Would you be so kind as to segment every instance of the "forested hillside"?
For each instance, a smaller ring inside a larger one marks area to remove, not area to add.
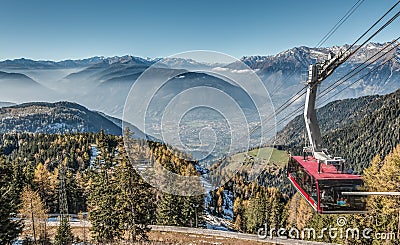
[[[129,162],[120,136],[107,135],[102,132],[95,133],[55,135],[27,133],[1,134],[0,178],[0,200],[2,216],[0,223],[0,240],[9,241],[21,234],[23,223],[25,227],[21,237],[43,242],[54,239],[48,236],[48,227],[44,225],[49,213],[60,212],[61,168],[65,168],[65,190],[69,213],[81,213],[87,211],[91,227],[92,241],[96,243],[112,243],[130,240],[143,240],[147,239],[148,224],[155,224],[186,226],[204,226],[204,197],[183,197],[162,193],[145,182],[137,173]],[[232,219],[232,229],[244,232],[254,233],[266,223],[268,229],[277,228],[295,229],[312,228],[318,231],[325,227],[335,227],[339,215],[320,215],[315,213],[299,195],[290,196],[282,193],[276,187],[266,187],[259,184],[260,180],[248,181],[246,172],[242,171],[226,184],[211,193],[207,212],[219,216]],[[365,180],[369,188],[376,191],[399,191],[400,151],[399,145],[382,160],[378,154],[365,171]],[[385,199],[379,198],[368,199],[367,204],[373,214],[380,214],[371,221],[370,214],[356,216],[346,215],[347,222],[346,227],[356,226],[360,228],[368,227],[377,231],[395,232],[399,202],[390,197]],[[156,159],[168,169],[182,175],[195,174],[192,162],[184,160],[162,143],[156,142],[148,142],[150,158]],[[364,244],[370,240],[338,237],[333,238],[325,236],[320,238],[316,237],[310,239],[328,242]],[[22,223],[14,219],[16,215],[31,222]],[[78,241],[71,233],[61,233],[60,228],[58,233],[72,235],[67,239]],[[132,144],[144,144],[139,139]],[[56,239],[65,238],[62,236],[56,236]],[[34,229],[36,236],[31,236]],[[31,226],[36,221],[36,227]],[[69,229],[67,224],[64,229]]]
[[[90,110],[78,104],[69,102],[46,103],[44,102],[34,102],[0,108],[0,133],[15,132],[53,133],[67,133],[90,132],[98,132],[102,129],[107,133],[117,135],[121,135],[121,127],[115,124],[107,118],[99,113]]]
[[[29,221],[22,236],[44,242],[49,240],[48,231],[45,224],[50,213],[60,213],[60,206],[61,180],[64,179],[68,213],[75,214],[87,212],[91,223],[91,235],[94,242],[99,243],[113,243],[125,240],[145,240],[149,224],[157,224],[187,226],[204,226],[203,218],[204,202],[202,196],[188,197],[178,197],[161,193],[142,180],[128,160],[121,136],[106,135],[103,131],[99,133],[59,134],[13,133],[2,134],[0,138],[0,200],[2,216],[0,223],[0,241],[5,242],[10,241],[19,235],[23,223],[10,219],[18,216]],[[170,151],[165,145],[157,142],[148,142],[150,147],[149,158],[162,159],[161,163],[173,172],[182,173],[193,173],[194,167],[190,162],[174,157],[174,152]],[[61,174],[61,168],[66,170],[64,175]],[[36,203],[33,210],[30,202]],[[78,239],[71,237],[70,241]],[[61,234],[58,238],[64,238]]]

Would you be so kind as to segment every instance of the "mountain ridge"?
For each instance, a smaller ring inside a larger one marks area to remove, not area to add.
[[[100,110],[107,114],[121,118],[125,100],[132,85],[141,74],[150,66],[156,62],[161,61],[160,65],[165,69],[178,66],[213,68],[213,64],[199,63],[190,59],[170,58],[163,60],[159,58],[142,58],[129,55],[124,56],[104,57],[98,56],[81,60],[71,60],[73,68],[80,64],[80,69],[73,69],[60,75],[57,80],[48,79],[45,83],[38,79],[38,82],[60,93],[62,100],[75,101],[95,110]],[[310,48],[305,46],[295,47],[270,56],[245,56],[240,59],[257,73],[268,90],[273,102],[277,107],[289,98],[303,87],[302,81],[309,64],[325,59],[329,52],[338,52],[348,49],[348,45],[323,48]],[[400,87],[400,49],[398,48],[383,58],[370,65],[362,72],[337,88],[349,87],[335,98],[331,98],[329,102],[335,100],[375,94],[384,94],[392,92]],[[329,86],[363,62],[369,57],[381,49],[387,44],[369,43],[335,71],[321,86],[321,90]],[[51,66],[53,71],[64,69],[67,65],[61,65],[68,61],[53,62],[49,61],[37,61],[38,65],[33,65],[34,61],[25,59],[13,60],[18,64],[11,70],[11,60],[0,62],[0,70],[17,72],[22,74],[45,73],[42,66]],[[40,93],[31,99],[25,94],[19,97],[20,88],[14,88],[6,93],[0,92],[0,96],[9,101],[20,103],[31,101],[58,101],[53,98],[54,91],[46,93]],[[356,83],[355,82],[368,72],[381,65],[386,59],[390,59],[390,61]],[[244,69],[236,64],[223,65],[223,68],[232,69]]]
[[[54,103],[42,102],[32,102],[0,108],[0,133],[15,132],[53,133],[66,133],[89,132],[97,132],[102,129],[107,133],[118,135],[121,135],[121,127],[119,127],[108,119],[100,114],[89,110],[85,107],[76,103],[63,101]]]

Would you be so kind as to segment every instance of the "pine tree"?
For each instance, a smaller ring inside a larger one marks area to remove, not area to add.
[[[385,157],[383,161],[377,156],[372,160],[370,167],[366,169],[364,179],[366,186],[368,186],[370,191],[399,192],[400,188],[400,145],[398,145]],[[389,232],[398,231],[400,230],[400,222],[398,218],[400,215],[400,200],[397,198],[382,196],[370,196],[367,200],[367,206],[372,214],[375,222],[371,224],[373,229],[382,230]],[[379,225],[375,227],[374,223]],[[397,235],[400,235],[399,231]]]
[[[204,227],[204,202],[202,196],[178,196],[167,193],[163,193],[161,198],[157,206],[157,223],[161,225],[183,226],[190,227]]]
[[[48,237],[47,232],[47,218],[48,220],[47,209],[44,203],[41,199],[39,194],[35,191],[34,191],[29,187],[25,187],[22,192],[20,197],[21,201],[21,207],[19,212],[25,219],[30,221],[28,226],[32,236],[35,242],[40,241],[47,241]]]
[[[244,214],[245,215],[246,225],[246,231],[252,233],[256,232],[258,228],[263,227],[263,226],[265,222],[265,214],[264,216],[265,210],[264,206],[265,204],[264,200],[262,200],[258,192],[255,197],[249,199],[248,204],[248,205]]]
[[[34,177],[33,182],[34,186],[41,198],[45,203],[47,207],[51,207],[54,209],[53,207],[55,203],[54,202],[54,194],[55,190],[53,185],[52,180],[53,175],[47,170],[46,166],[41,163],[39,163],[36,167],[35,171],[34,172]]]
[[[122,238],[123,232],[123,227],[120,222],[120,212],[117,207],[118,201],[118,182],[116,178],[113,174],[113,170],[115,163],[113,157],[112,141],[101,130],[98,142],[98,146],[101,153],[99,157],[96,159],[96,163],[90,174],[90,193],[88,197],[88,205],[89,219],[92,225],[91,230],[93,239],[98,243],[113,243]]]
[[[218,188],[218,189],[216,193],[218,197],[217,201],[217,205],[216,210],[217,210],[217,214],[222,215],[223,213],[223,204],[224,202],[223,197],[223,193],[224,189],[225,188],[222,187]]]
[[[178,198],[182,199],[181,200],[182,205],[180,209],[180,217],[179,224],[180,226],[195,227],[204,227],[204,219],[203,215],[204,211],[204,197],[202,196],[183,196]]]
[[[68,203],[66,191],[66,174],[67,160],[66,158],[60,166],[59,179],[59,198],[60,222],[60,226],[58,227],[57,234],[55,237],[55,244],[58,245],[67,245],[72,244],[73,238],[71,228],[69,224],[68,218]]]
[[[288,225],[292,227],[296,227],[298,230],[302,230],[305,227],[307,227],[315,212],[314,211],[309,205],[300,195],[301,194],[296,193],[291,199],[288,205],[287,204],[288,214]]]
[[[121,238],[122,234],[122,227],[120,226],[119,211],[116,209],[117,205],[117,189],[115,183],[116,180],[109,178],[106,170],[102,170],[92,174],[90,190],[90,194],[88,198],[89,219],[92,225],[91,229],[94,240],[99,243],[111,243]]]
[[[17,212],[18,202],[17,203],[18,188],[16,185],[18,182],[18,180],[13,172],[12,166],[9,164],[7,164],[4,158],[0,157],[0,221],[0,241],[5,244],[11,243],[19,235],[22,230],[22,226],[20,222],[13,220]]]
[[[168,193],[163,193],[162,192],[160,201],[158,202],[157,209],[157,224],[164,225],[180,226],[180,209],[182,204],[179,197]]]
[[[70,225],[67,218],[65,217],[63,218],[61,218],[60,225],[57,230],[57,233],[55,237],[55,241],[54,244],[57,245],[68,245],[72,244],[73,240],[73,236]]]
[[[234,223],[234,229],[239,231],[243,231],[244,229],[243,219],[244,211],[243,202],[241,198],[239,197],[237,197],[234,202],[233,210],[234,214],[234,218],[235,222]]]
[[[154,220],[155,207],[154,202],[155,197],[154,193],[154,189],[139,176],[127,157],[124,148],[121,144],[118,151],[119,153],[119,157],[115,173],[118,180],[118,196],[117,205],[120,212],[120,218],[124,228],[130,238],[131,242],[135,242],[139,240],[148,240],[147,232],[151,229],[147,226]]]

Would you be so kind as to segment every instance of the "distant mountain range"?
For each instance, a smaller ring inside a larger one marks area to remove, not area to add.
[[[201,71],[192,72],[188,70],[227,70],[238,74],[247,73],[249,68],[256,72],[268,90],[273,103],[276,108],[302,88],[305,74],[310,64],[326,59],[330,52],[336,53],[348,49],[346,45],[326,48],[297,47],[271,56],[248,56],[240,60],[249,66],[245,67],[236,62],[228,64],[210,64],[182,58],[148,59],[133,56],[111,57],[95,57],[81,60],[51,61],[35,61],[27,59],[8,60],[0,62],[0,100],[19,104],[24,103],[42,101],[48,102],[71,101],[86,107],[88,111],[99,111],[103,113],[98,121],[85,117],[83,111],[80,115],[67,116],[67,118],[80,118],[73,122],[69,120],[65,124],[53,124],[53,119],[47,118],[43,124],[30,125],[31,118],[22,111],[24,118],[2,124],[6,131],[25,129],[29,131],[38,131],[55,132],[59,130],[67,132],[74,131],[97,131],[103,126],[112,132],[116,132],[115,128],[106,123],[107,115],[122,119],[124,106],[129,92],[132,86],[145,70],[157,62],[156,75],[164,74],[170,79],[167,85],[153,95],[151,107],[146,111],[151,120],[149,128],[139,129],[156,138],[162,139],[160,131],[171,127],[159,127],[165,109],[168,105],[171,112],[181,112],[186,106],[203,103],[216,104],[221,102],[220,98],[201,91],[194,96],[176,96],[189,88],[210,87],[229,95],[244,110],[247,119],[257,118],[258,114],[251,101],[258,94],[251,94],[252,98],[238,85]],[[400,49],[396,49],[383,58],[369,65],[367,69],[344,83],[338,87],[348,86],[373,69],[381,67],[352,85],[337,96],[330,98],[325,104],[338,99],[354,98],[369,95],[390,93],[400,88]],[[219,130],[226,128],[223,119],[207,118],[212,114],[200,110],[189,114],[202,123],[190,124],[190,120],[184,125],[185,143],[196,148],[201,142],[198,131],[206,125],[212,125],[217,139],[226,140],[225,144],[217,140],[217,146],[224,146],[230,142],[230,138],[221,138]],[[320,87],[320,92],[383,48],[386,44],[369,43],[336,70]],[[279,120],[303,103],[300,99],[276,118]],[[237,112],[230,102],[228,111],[222,116],[230,116]],[[169,132],[170,138],[177,142],[182,142],[179,134]],[[131,114],[135,120],[129,121],[140,128],[140,124],[136,120],[144,120]],[[278,130],[284,127],[290,119],[278,126]],[[52,116],[57,118],[55,110],[50,109]],[[139,97],[144,95],[147,91],[141,91]],[[173,118],[180,118],[184,115],[177,115]],[[388,60],[383,67],[379,65]],[[173,97],[175,103],[169,104]],[[210,147],[213,142],[206,142]]]
[[[90,66],[101,62],[106,59],[103,57],[93,57],[88,59],[76,60],[66,60],[57,62],[55,61],[47,61],[41,60],[37,61],[29,59],[22,58],[18,59],[1,61],[0,66],[3,69],[24,69],[28,68],[35,69],[49,69],[72,68]]]
[[[279,97],[285,100],[290,95],[292,95],[302,87],[305,80],[302,76],[306,74],[309,65],[318,61],[320,62],[325,60],[330,52],[336,54],[349,48],[348,45],[325,48],[320,48],[298,47],[282,52],[274,56],[253,56],[241,58],[242,60],[258,73],[273,95],[274,101],[279,101]],[[347,98],[353,98],[367,95],[391,93],[400,87],[400,49],[396,48],[385,56],[368,66],[367,69],[342,84],[337,90],[342,88],[358,80],[363,76],[387,60],[390,60],[386,64],[373,72],[358,82],[348,88],[330,101]],[[340,66],[332,75],[321,84],[320,89],[322,91],[333,83],[337,81],[360,64],[381,50],[386,44],[370,43],[363,47],[346,62]],[[384,50],[389,50],[392,46]]]
[[[35,61],[27,59],[8,60],[0,62],[0,97],[4,101],[19,103],[37,101],[47,101],[51,102],[63,100],[74,101],[91,109],[101,111],[107,114],[121,118],[125,100],[132,85],[139,76],[150,66],[161,59],[146,59],[127,55],[120,57],[96,57],[80,60],[67,60],[58,62],[50,61]],[[259,75],[270,93],[276,108],[302,87],[302,74],[305,74],[309,64],[324,60],[329,52],[338,52],[349,47],[346,45],[327,48],[319,48],[297,47],[272,56],[254,56],[244,57],[240,59]],[[368,71],[379,65],[387,59],[391,59],[388,63],[359,82],[347,89],[337,97],[330,100],[357,97],[366,95],[390,93],[400,87],[400,50],[396,49],[384,58],[372,64],[363,72],[344,83],[342,87],[356,80]],[[321,86],[321,91],[384,47],[385,44],[370,43],[364,47],[348,61],[338,68]],[[163,60],[159,67],[166,70],[178,67],[198,68],[223,66],[230,69],[239,69],[235,63],[222,65],[218,64],[207,64],[188,59],[174,58]],[[204,73],[190,76],[195,80],[204,77]],[[183,79],[181,83],[187,83],[189,79]],[[219,79],[214,79],[216,83]]]

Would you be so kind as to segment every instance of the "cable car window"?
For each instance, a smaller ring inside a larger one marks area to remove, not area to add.
[[[291,159],[288,166],[288,170],[290,174],[295,180],[298,185],[304,190],[308,196],[312,197],[315,203],[317,203],[318,199],[318,195],[317,191],[315,178],[308,173],[304,168],[302,165],[301,165],[296,161],[292,159]]]
[[[298,162],[292,159],[290,159],[288,167],[288,171],[294,178],[296,175],[296,174],[299,164]]]
[[[319,183],[321,207],[325,211],[361,211],[365,210],[365,196],[350,196],[342,195],[342,192],[353,191],[359,191],[363,183],[361,179],[342,179],[338,180],[319,180],[318,185]]]

